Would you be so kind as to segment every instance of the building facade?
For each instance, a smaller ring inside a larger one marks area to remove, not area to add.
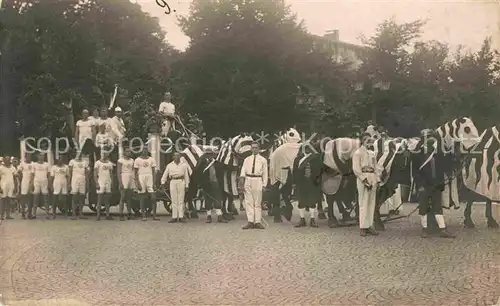
[[[330,53],[333,61],[340,63],[350,63],[353,70],[358,69],[362,62],[363,55],[367,52],[367,48],[363,46],[345,42],[341,41],[339,35],[339,30],[333,30],[322,36],[316,36],[315,46],[319,48]]]

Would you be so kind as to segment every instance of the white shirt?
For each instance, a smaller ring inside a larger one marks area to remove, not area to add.
[[[134,173],[133,168],[134,170],[134,159],[130,158],[129,159],[121,158],[118,161],[118,162],[121,166],[121,174],[130,174],[130,175]]]
[[[99,160],[95,163],[94,167],[97,171],[98,179],[101,180],[111,180],[112,172],[114,165],[111,161],[104,162],[100,160]]]
[[[157,169],[156,168],[156,164],[155,160],[151,157],[149,157],[146,159],[141,158],[143,157],[139,157],[135,159],[134,164],[134,168],[138,170],[138,174],[141,175],[152,175],[153,173],[153,168]]]
[[[72,177],[84,178],[85,176],[86,170],[88,170],[88,165],[85,160],[80,160],[72,159],[69,163],[69,167],[71,167],[72,173],[71,171]]]
[[[96,147],[103,148],[108,145],[112,145],[113,143],[112,139],[110,138],[108,134],[104,133],[105,134],[98,133],[96,136],[96,138],[95,143]]]
[[[184,178],[186,189],[189,185],[189,176],[188,169],[186,164],[181,162],[177,165],[174,160],[172,162],[168,164],[162,176],[161,180],[161,184],[165,184],[165,183],[168,179],[182,177]]]
[[[245,159],[241,170],[240,177],[260,176],[262,179],[263,186],[267,186],[268,176],[268,165],[267,160],[263,157],[258,154],[256,155],[252,155],[246,158]],[[255,164],[255,167],[252,166]]]
[[[83,144],[86,139],[92,139],[93,134],[93,130],[95,126],[95,121],[88,118],[86,119],[88,120],[78,120],[76,124],[76,126],[78,130],[79,139],[78,140],[80,144]]]
[[[34,181],[37,182],[42,182],[47,180],[47,175],[50,174],[50,167],[48,163],[46,162],[41,163],[35,162],[34,164],[33,162],[34,172]]]
[[[33,175],[34,169],[33,164],[32,162],[26,163],[28,162],[21,162],[21,163],[18,168],[18,172],[22,174],[22,179],[23,181],[31,178],[32,173]]]
[[[1,165],[3,166],[0,166],[0,180],[2,184],[4,184],[9,183],[14,184],[14,179],[16,172],[15,166],[11,165],[8,167],[4,166],[6,165]]]
[[[173,103],[169,102],[162,102],[159,107],[159,112],[164,115],[171,115],[171,116],[175,114],[175,106]]]
[[[54,179],[54,181],[65,181],[69,175],[69,167],[66,165],[59,166],[57,165],[53,165],[51,169],[51,175]]]

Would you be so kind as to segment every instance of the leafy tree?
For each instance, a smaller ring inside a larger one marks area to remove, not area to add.
[[[7,117],[1,119],[3,124],[11,126],[16,118],[21,118],[22,133],[26,135],[45,136],[58,130],[62,125],[64,110],[62,104],[72,99],[75,112],[79,113],[83,107],[100,106],[108,103],[115,84],[119,84],[118,104],[128,106],[137,94],[147,94],[148,100],[159,103],[163,94],[168,87],[169,69],[171,63],[179,54],[165,42],[165,34],[161,29],[157,20],[142,12],[140,6],[127,1],[97,0],[25,0],[7,2],[0,18],[5,23],[1,34],[3,51],[2,66],[5,72],[1,82],[4,88],[1,98],[3,107],[10,111],[2,113]],[[13,132],[11,127],[8,133],[2,135],[2,142],[13,139]],[[132,112],[132,116],[137,115],[140,123],[141,112]]]
[[[175,71],[182,72],[185,81],[181,93],[186,111],[198,113],[208,134],[226,136],[231,136],[238,132],[262,129],[272,131],[295,125],[306,124],[314,108],[304,107],[296,105],[297,100],[313,92],[328,92],[329,96],[335,96],[336,87],[334,83],[343,78],[326,56],[314,50],[314,39],[282,0],[259,1],[229,0],[205,1],[193,1],[189,16],[180,18],[180,23],[185,34],[191,38],[191,43],[182,60],[174,66]],[[332,81],[327,90],[323,85]]]

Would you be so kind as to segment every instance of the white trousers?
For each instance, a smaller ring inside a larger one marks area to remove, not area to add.
[[[176,219],[177,218],[184,218],[184,208],[185,188],[186,188],[184,179],[174,179],[170,181],[170,193],[172,201],[172,218]]]
[[[257,223],[261,223],[262,215],[262,209],[261,204],[263,187],[262,182],[262,178],[256,177],[246,177],[244,185],[244,196],[245,208],[248,222]]]
[[[376,204],[377,185],[372,186],[371,188],[367,188],[361,180],[357,179],[357,187],[359,199],[359,218],[360,228],[365,229],[369,228],[373,226],[375,208]]]

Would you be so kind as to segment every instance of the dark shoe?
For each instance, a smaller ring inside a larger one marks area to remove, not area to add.
[[[440,235],[439,236],[443,238],[455,238],[455,235],[452,234],[445,229],[441,229],[440,231]]]
[[[253,228],[258,229],[265,229],[265,227],[260,223],[255,223]]]
[[[179,218],[178,221],[180,223],[186,223],[186,219],[184,218]]]
[[[217,215],[217,223],[228,223],[228,221],[223,218],[223,217],[219,215],[218,217]]]
[[[368,236],[369,234],[369,233],[367,229],[360,229],[360,235],[364,237]]]
[[[244,226],[241,228],[245,230],[247,229],[250,229],[254,227],[254,224],[250,222],[249,222]]]
[[[315,219],[314,218],[310,218],[310,221],[309,226],[311,227],[318,228],[318,226],[315,222]]]
[[[378,236],[379,234],[375,229],[370,227],[370,228],[367,229],[368,234],[375,236]]]
[[[422,228],[420,236],[423,238],[427,238],[429,237],[429,233],[427,229],[426,228]]]
[[[212,217],[213,216],[209,215],[207,217],[206,223],[212,223]]]
[[[297,223],[294,227],[298,228],[302,227],[306,227],[307,225],[305,219],[306,218],[300,218],[299,223]]]
[[[25,214],[22,214],[22,219],[26,219],[26,218]]]
[[[178,221],[178,219],[176,218],[172,218],[172,219],[167,222],[170,223],[177,223]]]

